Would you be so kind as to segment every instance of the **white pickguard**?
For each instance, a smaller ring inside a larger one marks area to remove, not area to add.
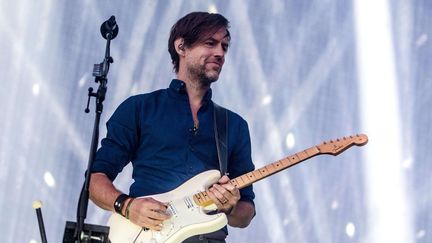
[[[163,229],[159,232],[151,230],[144,231],[142,228],[134,224],[119,214],[113,214],[108,221],[110,228],[109,238],[112,243],[130,243],[134,242],[139,243],[158,243],[162,242],[171,243],[178,243],[194,235],[202,234],[212,232],[218,230],[227,224],[227,219],[224,213],[213,214],[211,215],[205,214],[210,210],[216,208],[214,204],[206,208],[196,205],[192,197],[196,193],[204,191],[219,180],[221,173],[217,170],[210,170],[199,174],[189,180],[177,188],[171,191],[166,193],[149,196],[159,201],[164,202],[169,204],[168,212],[172,215],[170,219],[163,222]]]

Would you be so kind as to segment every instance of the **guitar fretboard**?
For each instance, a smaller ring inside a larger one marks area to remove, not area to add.
[[[238,188],[241,189],[269,176],[288,168],[298,163],[313,157],[321,153],[316,146],[310,148],[267,165],[258,169],[245,174],[241,176],[234,178],[230,182]],[[207,191],[203,191],[193,195],[194,201],[199,205],[204,207],[213,203],[208,195]]]

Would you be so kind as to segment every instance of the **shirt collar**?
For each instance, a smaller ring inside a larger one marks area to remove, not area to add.
[[[184,82],[180,80],[176,79],[173,79],[170,84],[168,88],[176,93],[181,94],[186,94],[186,86]]]
[[[188,99],[186,88],[186,84],[181,80],[177,79],[173,79],[170,84],[169,86],[169,90],[177,97],[184,97]],[[203,98],[203,105],[207,104],[210,100],[211,101],[212,96],[212,92],[211,87],[206,93]]]

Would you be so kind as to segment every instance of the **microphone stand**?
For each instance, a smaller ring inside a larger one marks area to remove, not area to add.
[[[87,169],[85,175],[85,180],[80,195],[77,211],[77,223],[67,222],[63,241],[64,243],[99,242],[109,242],[108,239],[109,227],[96,225],[86,224],[84,222],[87,216],[88,203],[89,199],[89,189],[92,165],[95,158],[99,140],[99,129],[100,119],[103,109],[103,102],[105,99],[107,88],[107,76],[109,69],[110,63],[113,63],[113,59],[110,55],[110,46],[111,40],[115,38],[118,33],[118,28],[113,15],[111,18],[103,23],[101,27],[102,36],[107,40],[105,52],[105,57],[102,63],[98,64],[94,64],[93,75],[95,78],[95,82],[100,84],[99,85],[97,92],[93,92],[93,88],[91,86],[88,90],[88,97],[87,106],[84,112],[89,113],[89,105],[91,97],[95,97],[96,101],[95,118],[92,137],[89,157]],[[71,237],[71,233],[73,233],[73,237]]]

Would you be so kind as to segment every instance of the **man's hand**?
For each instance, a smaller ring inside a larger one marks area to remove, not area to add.
[[[167,212],[167,205],[152,198],[135,198],[131,203],[129,210],[129,220],[138,225],[144,227],[154,230],[159,231],[162,229],[162,222],[165,220],[170,218],[170,216]]]
[[[212,200],[217,206],[219,211],[229,214],[237,204],[240,198],[240,193],[238,188],[233,185],[228,177],[225,175],[219,179],[218,183],[214,185],[208,189],[208,194]]]

